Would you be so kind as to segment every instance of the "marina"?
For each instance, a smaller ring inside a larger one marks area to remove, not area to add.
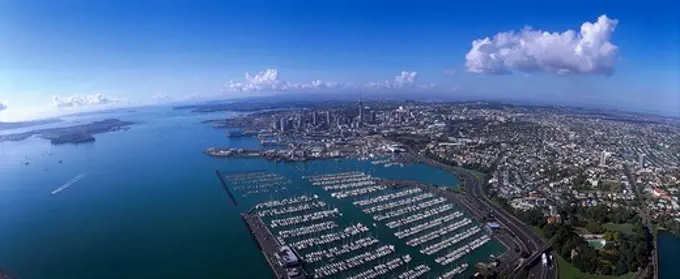
[[[366,279],[382,277],[405,278],[418,278],[424,275],[445,278],[452,278],[467,271],[461,265],[445,270],[447,266],[469,255],[491,240],[484,230],[448,199],[435,191],[429,191],[417,184],[410,186],[408,181],[391,181],[358,171],[345,171],[334,174],[303,174],[299,177],[307,182],[313,191],[303,195],[283,197],[255,203],[250,213],[263,221],[279,247],[288,247],[301,263],[300,267],[312,278],[339,277],[343,278]],[[234,180],[233,187],[271,182],[278,185],[265,187],[278,187],[280,182],[288,180],[270,173],[255,172],[228,177]],[[407,265],[415,260],[420,264],[412,269]],[[363,224],[369,220],[376,222],[369,226]]]
[[[318,195],[310,195],[312,196],[305,195],[301,195],[303,196],[298,196],[294,197],[286,198],[279,200],[275,200],[263,202],[259,203],[254,206],[254,209],[258,209],[269,208],[294,204],[307,202],[318,199]]]
[[[296,216],[280,219],[275,219],[270,222],[271,227],[287,226],[294,225],[327,218],[337,217],[342,215],[336,207],[335,209],[331,209],[327,210],[314,212],[300,216]]]
[[[478,238],[467,244],[466,244],[459,248],[449,253],[444,256],[440,257],[434,260],[442,265],[447,265],[459,259],[475,250],[489,242],[491,240],[488,235],[484,235]]]
[[[369,231],[368,227],[360,223],[348,226],[341,231],[337,232],[330,233],[316,237],[312,237],[310,238],[297,241],[290,244],[293,247],[298,250],[309,248],[316,245],[323,245],[346,239],[357,235]]]
[[[241,198],[245,198],[251,195],[282,192],[288,191],[292,181],[276,173],[261,171],[237,172],[218,172],[219,177],[225,183],[225,187],[229,188],[229,192],[233,191],[241,196]]]
[[[431,269],[429,266],[423,264],[418,266],[414,268],[406,271],[401,274],[398,275],[397,278],[402,279],[413,279],[418,278],[428,273]]]
[[[373,237],[369,236],[343,245],[339,247],[333,247],[328,249],[316,251],[305,255],[305,262],[311,263],[323,260],[329,260],[336,257],[379,243],[379,241]]]
[[[420,236],[412,239],[406,242],[406,244],[412,247],[418,246],[438,238],[470,224],[472,224],[472,220],[465,218],[457,222],[440,228],[425,235]]]
[[[424,223],[395,232],[394,235],[400,239],[408,237],[412,235],[417,234],[421,232],[438,226],[444,223],[448,222],[457,218],[461,216],[461,215],[454,213],[448,215],[437,218]]]
[[[382,214],[374,215],[373,218],[374,220],[379,221],[396,217],[406,214],[415,212],[446,202],[446,198],[438,198],[421,203],[416,205],[412,205],[404,207],[391,211]]]
[[[430,217],[446,212],[453,209],[453,205],[449,204],[445,204],[433,209],[428,210],[422,213],[419,213],[412,215],[396,220],[388,222],[386,226],[392,229],[412,223],[417,222]],[[463,216],[463,213],[459,211],[455,211],[456,217],[460,217]]]
[[[408,189],[394,193],[392,193],[375,197],[357,201],[355,201],[352,203],[356,206],[366,206],[387,201],[389,200],[398,198],[418,193],[423,191],[419,188],[415,188],[411,189]]]
[[[333,221],[329,221],[327,222],[319,223],[307,226],[299,227],[289,230],[279,231],[279,237],[284,239],[289,238],[301,236],[314,233],[329,230],[338,227],[337,223]]]
[[[412,258],[408,255],[404,255],[406,256],[399,257],[391,260],[383,264],[379,264],[370,269],[355,275],[348,277],[348,279],[371,279],[380,276],[384,275],[389,272],[398,268],[410,262]]]
[[[467,269],[469,265],[466,263],[462,263],[462,264],[436,278],[439,279],[451,279],[458,275],[462,274]]]
[[[420,252],[427,255],[431,255],[449,247],[458,243],[480,232],[481,232],[481,228],[477,227],[473,227],[461,233],[456,234],[453,236],[445,239],[432,245],[420,250]]]
[[[274,216],[294,213],[308,210],[316,208],[322,208],[327,205],[324,201],[314,201],[312,202],[302,203],[300,204],[292,205],[282,208],[274,208],[262,210],[256,213],[261,217]]]
[[[354,268],[377,260],[381,258],[389,255],[395,252],[395,246],[391,245],[385,245],[370,251],[368,251],[339,262],[331,263],[315,269],[314,272],[314,278],[323,278],[329,276],[334,275],[340,272]]]

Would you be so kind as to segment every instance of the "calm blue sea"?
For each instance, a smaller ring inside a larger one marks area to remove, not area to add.
[[[200,153],[206,147],[260,147],[255,139],[227,139],[223,132],[200,122],[205,119],[227,116],[231,113],[197,114],[165,108],[148,108],[130,112],[110,113],[105,115],[69,118],[67,123],[86,122],[106,118],[115,118],[140,122],[129,130],[98,135],[95,143],[53,146],[47,141],[35,138],[19,142],[0,142],[0,267],[24,279],[47,278],[271,278],[271,273],[264,259],[254,244],[238,214],[257,201],[244,199],[237,209],[231,204],[215,174],[216,169],[225,171],[260,170],[277,171],[303,187],[306,182],[300,176],[314,173],[362,170],[377,176],[396,179],[416,179],[431,183],[453,186],[459,184],[455,177],[445,172],[420,165],[386,167],[373,165],[368,161],[344,160],[317,161],[301,164],[277,164],[258,159],[215,159]],[[496,242],[472,255],[471,263],[503,250]],[[53,197],[50,192],[81,173],[86,177]]]
[[[661,231],[657,237],[657,241],[659,261],[659,279],[673,279],[680,278],[680,238],[669,232]]]

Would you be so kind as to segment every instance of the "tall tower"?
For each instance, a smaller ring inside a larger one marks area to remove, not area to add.
[[[607,151],[602,151],[600,160],[600,164],[601,166],[605,166],[609,155]]]
[[[280,132],[282,132],[282,133],[286,131],[287,121],[283,116],[281,119],[280,117]]]
[[[641,153],[639,155],[639,164],[640,168],[644,168],[646,155],[647,154]]]
[[[363,114],[363,102],[361,98],[360,98],[358,102],[358,127],[360,127],[362,126]]]

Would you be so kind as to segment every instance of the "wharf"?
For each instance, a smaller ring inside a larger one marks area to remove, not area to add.
[[[259,248],[265,257],[276,278],[286,278],[286,270],[278,264],[275,254],[280,250],[281,246],[266,225],[259,216],[255,214],[243,213],[241,216],[247,227],[257,244]]]
[[[229,196],[231,200],[235,206],[238,206],[238,204],[230,189],[222,176],[222,175],[219,170],[216,170],[216,174],[218,177],[221,183]]]
[[[474,202],[469,201],[467,196],[452,191],[429,185],[421,184],[417,186],[426,191],[437,193],[441,196],[455,202],[462,207],[466,212],[470,213],[472,217],[480,223],[485,224],[488,220],[486,213],[479,206],[475,206]],[[512,267],[512,263],[516,262],[520,256],[515,250],[519,248],[520,244],[516,239],[503,230],[499,232],[496,232],[491,235],[494,239],[498,240],[506,249],[504,253],[495,257],[502,265],[493,269],[497,275],[499,271],[507,270]]]

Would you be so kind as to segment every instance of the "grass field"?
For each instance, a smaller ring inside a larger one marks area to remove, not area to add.
[[[600,275],[590,274],[582,272],[566,260],[556,253],[553,254],[557,257],[558,279],[630,279],[635,278],[635,273],[631,273],[625,274],[621,276],[605,275]],[[531,225],[531,229],[538,235],[543,238],[545,238],[542,233],[542,229]]]
[[[605,228],[609,230],[621,232],[621,233],[629,235],[635,233],[632,231],[633,225],[631,224],[621,224],[607,223],[602,225]]]
[[[558,278],[561,279],[630,279],[635,278],[635,273],[630,273],[619,276],[607,275],[599,275],[584,273],[579,270],[559,255],[556,255],[558,259]]]

